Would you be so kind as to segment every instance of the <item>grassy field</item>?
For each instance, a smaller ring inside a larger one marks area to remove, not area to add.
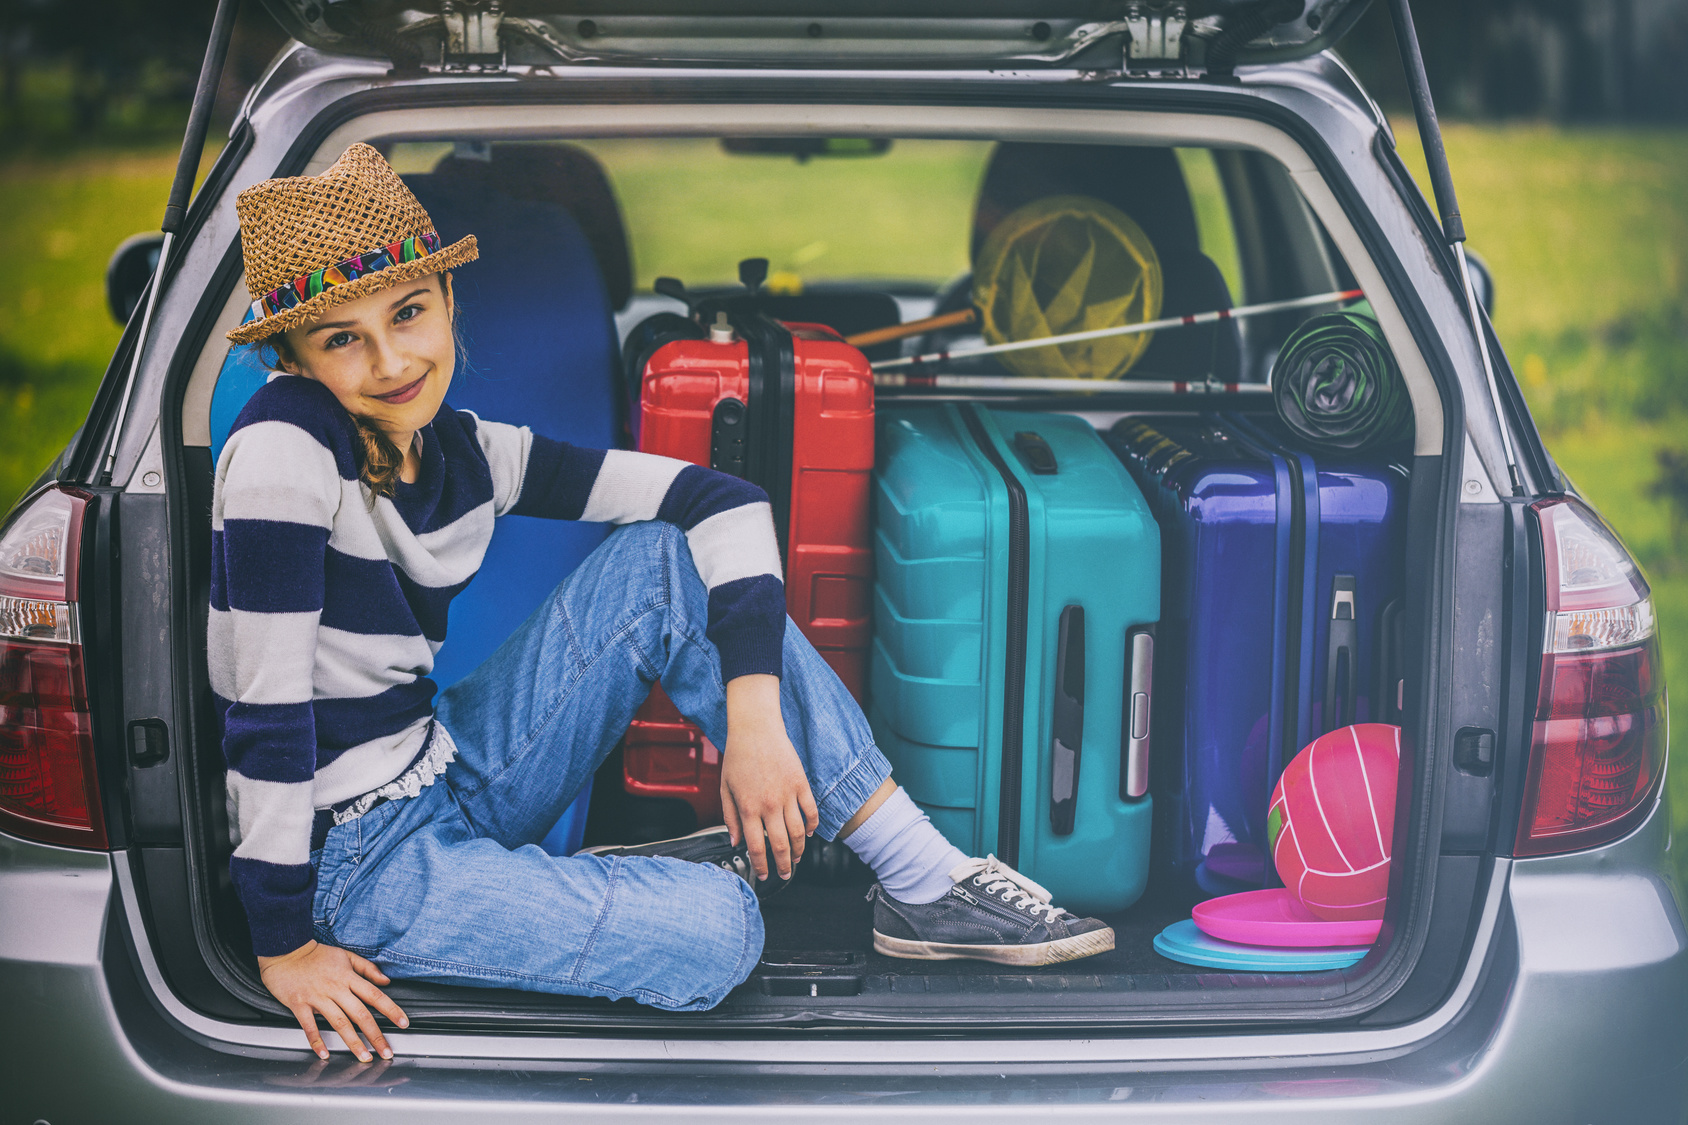
[[[32,481],[82,421],[121,332],[107,309],[103,276],[110,254],[125,237],[158,226],[174,169],[175,149],[158,147],[143,150],[103,149],[58,156],[36,155],[0,160],[0,213],[8,217],[0,227],[0,258],[15,264],[0,280],[0,434],[0,498],[7,503]]]
[[[1496,326],[1557,460],[1625,537],[1653,583],[1669,671],[1688,677],[1688,561],[1663,501],[1651,494],[1658,450],[1688,446],[1688,131],[1450,125],[1445,136],[1472,244],[1489,261],[1497,280]],[[985,153],[982,146],[958,143],[908,144],[882,160],[785,161],[726,157],[700,142],[693,176],[681,183],[637,141],[601,146],[635,233],[635,267],[642,284],[663,273],[698,282],[727,280],[740,253],[766,252],[776,271],[941,279],[963,265],[969,200]],[[174,160],[168,148],[0,159],[0,252],[17,266],[0,276],[0,493],[16,496],[79,423],[119,332],[104,308],[103,269],[111,249],[128,234],[156,226]],[[731,199],[750,164],[757,165],[759,197],[754,230],[745,227],[742,200],[709,213],[679,210],[682,200]],[[1688,769],[1678,767],[1671,775],[1678,821],[1688,828]],[[1422,171],[1412,125],[1402,121],[1395,131],[1409,162]],[[894,212],[878,204],[894,197],[917,201]]]

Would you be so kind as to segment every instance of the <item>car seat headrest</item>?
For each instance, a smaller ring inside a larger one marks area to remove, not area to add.
[[[1199,234],[1187,186],[1174,149],[1161,147],[1006,142],[997,145],[986,167],[975,208],[971,252],[974,262],[991,230],[1007,215],[1029,202],[1053,196],[1082,195],[1100,199],[1126,213],[1148,235],[1163,260],[1200,252]]]
[[[618,201],[604,169],[588,151],[572,145],[540,143],[496,143],[487,147],[488,159],[458,153],[439,161],[432,173],[441,186],[500,192],[511,198],[560,206],[569,212],[584,233],[596,259],[612,308],[624,309],[632,293],[633,271],[630,247]]]

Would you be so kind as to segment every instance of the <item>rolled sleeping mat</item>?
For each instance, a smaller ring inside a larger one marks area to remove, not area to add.
[[[1348,309],[1310,317],[1291,334],[1272,367],[1271,384],[1277,413],[1287,427],[1317,453],[1381,452],[1410,444],[1414,426],[1411,405],[1402,377],[1370,307],[1363,303]]]

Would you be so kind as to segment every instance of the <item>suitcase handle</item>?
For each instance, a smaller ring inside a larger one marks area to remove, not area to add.
[[[1016,451],[1022,461],[1034,475],[1056,475],[1058,471],[1058,464],[1053,451],[1046,439],[1033,431],[1020,431],[1015,434],[1013,443]]]
[[[1327,732],[1357,722],[1357,693],[1358,623],[1355,575],[1338,573],[1334,576],[1329,628],[1329,636],[1322,719],[1322,726]]]
[[[1054,835],[1067,835],[1073,832],[1076,819],[1076,795],[1082,745],[1085,681],[1084,643],[1085,639],[1083,607],[1069,604],[1060,613],[1053,711],[1051,753],[1051,824]]]
[[[1129,631],[1126,642],[1126,665],[1125,698],[1122,710],[1120,794],[1121,800],[1136,800],[1146,795],[1149,790],[1153,681],[1154,641],[1153,626],[1143,626]]]

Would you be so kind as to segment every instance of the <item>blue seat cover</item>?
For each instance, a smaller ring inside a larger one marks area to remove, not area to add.
[[[613,447],[617,428],[614,394],[618,342],[605,285],[585,235],[564,208],[482,192],[422,174],[406,178],[447,245],[469,233],[476,234],[482,257],[452,275],[462,350],[447,402],[487,419],[528,425],[537,433],[587,447]],[[533,612],[559,581],[602,541],[608,529],[601,525],[509,516],[499,519],[479,575],[450,606],[448,641],[437,657],[433,678],[444,689],[473,671]],[[267,377],[252,348],[232,348],[224,364],[211,402],[211,454],[215,465],[236,416]],[[542,845],[557,855],[579,848],[590,791],[590,783]]]

